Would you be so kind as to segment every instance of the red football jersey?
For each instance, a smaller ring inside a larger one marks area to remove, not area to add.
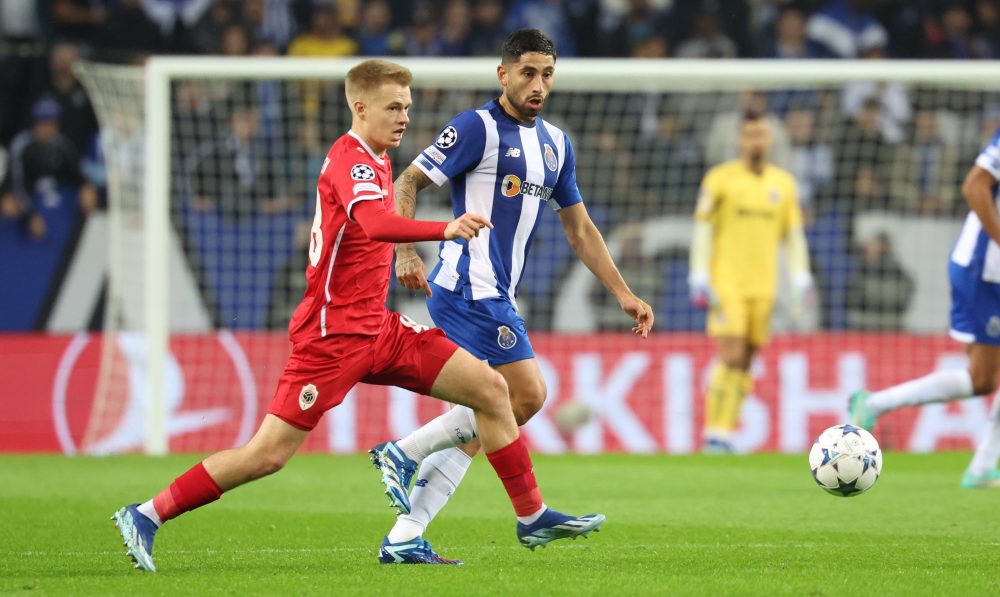
[[[358,224],[351,217],[351,211],[358,202],[372,200],[382,201],[387,211],[395,213],[393,178],[389,158],[379,158],[356,133],[349,131],[336,141],[327,154],[318,181],[315,215],[311,232],[306,291],[289,324],[290,339],[295,344],[334,334],[377,335],[383,323],[394,244],[369,239]]]

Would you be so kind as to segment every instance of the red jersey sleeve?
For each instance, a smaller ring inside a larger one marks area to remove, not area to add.
[[[385,176],[382,170],[361,158],[353,162],[341,159],[329,164],[333,198],[340,203],[345,210],[349,220],[354,221],[352,210],[359,202],[368,201],[377,201],[384,206],[383,199],[388,193],[388,187],[393,181],[383,180]]]

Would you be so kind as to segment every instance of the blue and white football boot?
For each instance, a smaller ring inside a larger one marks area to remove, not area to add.
[[[158,528],[154,522],[138,511],[136,503],[117,510],[111,518],[115,524],[127,549],[126,555],[134,561],[135,567],[150,572],[155,572],[156,568],[152,556],[153,545],[155,534]]]
[[[419,536],[411,540],[397,543],[391,543],[386,535],[383,541],[380,550],[378,559],[381,564],[428,564],[463,565],[462,561],[443,558],[432,550],[430,543],[424,540]]]
[[[549,508],[533,523],[526,525],[520,522],[517,523],[517,535],[521,545],[533,550],[537,547],[559,539],[570,538],[574,539],[579,536],[586,537],[591,532],[599,532],[599,528],[605,521],[605,516],[601,514],[591,514],[579,517],[574,517],[561,513]]]
[[[975,474],[969,471],[965,472],[959,486],[964,489],[975,489],[1000,488],[1000,470],[994,470],[981,474]]]
[[[394,440],[377,445],[370,450],[372,464],[381,472],[381,481],[385,488],[385,493],[389,498],[389,507],[395,507],[400,514],[410,514],[409,488],[417,469],[417,463],[405,455]]]

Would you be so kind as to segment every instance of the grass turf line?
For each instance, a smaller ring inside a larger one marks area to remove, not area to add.
[[[957,484],[969,456],[964,453],[917,455],[886,454],[884,475],[871,492],[848,500],[827,495],[812,481],[805,456],[759,455],[746,457],[594,456],[536,457],[536,470],[547,504],[575,515],[601,511],[609,517],[603,531],[586,540],[556,542],[533,553],[517,545],[512,512],[501,487],[483,458],[477,460],[453,501],[425,536],[443,556],[465,560],[465,567],[380,566],[375,559],[380,540],[394,521],[374,472],[364,456],[297,456],[281,473],[228,493],[219,502],[170,522],[157,536],[154,554],[159,571],[155,576],[132,569],[108,517],[118,506],[147,498],[198,460],[187,454],[158,459],[133,456],[100,459],[45,456],[0,456],[0,592],[59,594],[385,594],[421,592],[436,595],[503,594],[757,594],[842,595],[847,591],[859,594],[998,594],[1000,583],[994,564],[1000,554],[1000,518],[995,516],[1000,490],[961,491]]]

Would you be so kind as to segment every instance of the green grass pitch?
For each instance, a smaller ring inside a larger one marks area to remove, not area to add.
[[[603,531],[585,540],[556,542],[532,553],[516,544],[511,508],[485,459],[477,459],[462,487],[426,537],[443,556],[465,559],[465,567],[378,565],[376,549],[393,520],[373,470],[364,457],[298,456],[281,473],[225,495],[219,502],[170,522],[157,536],[154,554],[160,572],[150,575],[133,569],[108,518],[117,506],[149,496],[197,460],[188,454],[156,459],[137,456],[100,459],[26,456],[0,458],[0,593],[169,595],[186,594],[366,594],[377,595],[584,594],[623,595],[643,594],[944,595],[1000,594],[999,490],[962,491],[957,486],[969,454],[910,455],[887,453],[882,478],[871,492],[848,500],[827,495],[811,480],[805,455],[762,455],[742,457],[596,456],[536,457],[536,471],[548,504],[572,513],[604,512],[608,519]]]

